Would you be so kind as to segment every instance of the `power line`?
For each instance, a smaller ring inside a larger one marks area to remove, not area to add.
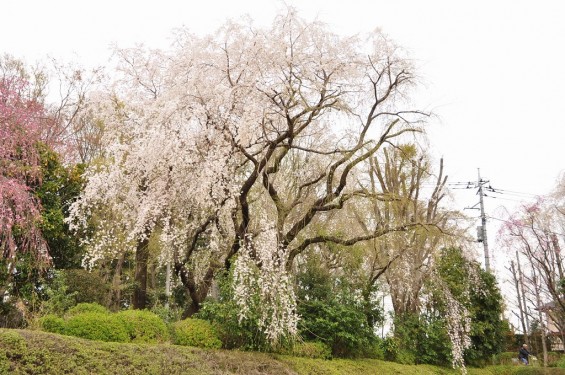
[[[538,194],[534,194],[512,190],[495,187],[489,184],[489,185],[484,187],[484,190],[489,192],[494,193],[505,195],[524,196],[535,198],[541,196]],[[455,182],[448,182],[447,185],[451,187],[451,189],[455,190],[466,189],[474,189],[479,187],[476,181],[457,181]]]
[[[519,195],[529,196],[533,198],[538,197],[540,195],[528,193],[510,190],[497,188],[492,188],[490,185],[489,187],[489,191],[502,194]]]
[[[452,185],[455,184],[471,184],[471,185],[476,183],[476,181],[466,180],[464,181],[450,181],[447,183]]]
[[[488,218],[506,223],[509,223],[515,226],[541,231],[547,232],[547,233],[565,237],[565,233],[556,232],[551,230],[543,229],[533,226],[523,224],[519,224],[513,221],[507,219],[503,219],[491,216],[487,216]]]
[[[520,203],[525,201],[539,197],[539,195],[511,190],[504,189],[492,187],[490,184],[487,186],[483,186],[484,194],[483,192],[483,197],[488,198],[499,199],[511,201]],[[480,185],[476,182],[456,182],[449,184],[451,190],[460,190],[477,189]]]
[[[523,200],[508,198],[493,196],[485,194],[484,193],[484,197],[495,199],[505,200],[519,203],[524,202]]]

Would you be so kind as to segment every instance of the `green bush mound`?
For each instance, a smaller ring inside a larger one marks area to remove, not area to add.
[[[125,310],[117,313],[116,316],[123,324],[131,342],[138,343],[157,343],[167,341],[169,337],[168,328],[162,319],[152,312],[145,310]]]
[[[104,307],[95,303],[81,303],[70,309],[64,318],[51,314],[45,315],[39,319],[39,326],[41,330],[48,332],[68,335],[87,339],[111,342],[160,343],[168,341],[169,333],[167,326],[159,316],[147,310],[129,310],[112,313]]]
[[[77,315],[85,313],[89,313],[108,314],[109,310],[105,307],[96,303],[80,303],[75,306],[69,309],[66,314],[67,317],[71,317]]]
[[[65,320],[60,317],[53,314],[49,314],[40,318],[39,321],[40,328],[44,331],[53,333],[64,334],[65,332],[65,327],[66,323]]]
[[[199,319],[188,318],[184,320],[174,323],[172,327],[172,338],[173,344],[187,346],[191,346],[205,348],[220,349],[222,344],[213,326],[207,321]]]
[[[112,314],[92,312],[87,312],[72,316],[67,319],[64,332],[68,335],[93,340],[119,342],[128,342],[130,337],[122,320],[116,314]]]

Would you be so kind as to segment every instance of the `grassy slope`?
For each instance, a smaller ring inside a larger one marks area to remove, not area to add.
[[[350,374],[380,374],[384,375],[395,374],[419,375],[436,374],[459,374],[458,371],[430,366],[409,366],[375,360],[334,360],[328,361],[246,352],[219,350],[209,350],[171,345],[157,345],[123,344],[92,341],[36,331],[0,329],[0,374],[172,374],[200,375],[213,374],[243,374],[247,375],[274,374],[324,375],[329,374],[343,375]],[[470,370],[469,375],[496,375],[513,374],[518,368],[500,368],[494,369]]]

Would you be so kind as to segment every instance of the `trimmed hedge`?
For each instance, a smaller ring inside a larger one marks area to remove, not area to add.
[[[39,319],[39,323],[42,330],[48,332],[60,334],[65,334],[65,328],[66,324],[65,320],[58,316],[51,314],[49,314],[44,316]]]
[[[169,331],[167,326],[159,316],[147,310],[129,310],[112,313],[103,306],[93,303],[82,303],[69,310],[64,319],[50,313],[39,319],[39,325],[42,331],[68,335],[87,339],[111,342],[158,343],[166,342],[169,338]]]
[[[109,310],[105,307],[96,303],[80,303],[75,306],[69,309],[65,315],[68,317],[71,317],[76,315],[85,313],[89,313],[108,314]]]
[[[69,317],[66,322],[65,327],[65,334],[72,336],[93,340],[119,342],[128,342],[130,337],[122,321],[116,314],[112,314],[91,312],[88,312]]]
[[[126,310],[116,313],[116,317],[121,321],[128,335],[131,342],[138,343],[157,343],[167,341],[169,337],[168,328],[161,318],[152,312],[145,310]]]
[[[192,346],[196,347],[217,349],[221,348],[222,344],[215,330],[211,324],[205,320],[189,318],[172,324],[172,338],[173,344],[187,346]]]

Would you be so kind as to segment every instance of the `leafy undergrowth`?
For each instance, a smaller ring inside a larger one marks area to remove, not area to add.
[[[0,374],[132,374],[178,374],[195,375],[218,374],[247,374],[251,375],[270,374],[324,375],[373,374],[391,375],[396,374],[418,375],[437,374],[453,375],[461,373],[459,371],[431,366],[410,366],[376,360],[320,360],[258,353],[194,348],[165,344],[128,344],[93,341],[37,331],[0,329]],[[551,372],[545,372],[540,368],[528,368],[517,366],[499,366],[483,369],[470,369],[469,375],[509,375],[548,374],[552,375],[565,374],[562,369],[547,369]]]

